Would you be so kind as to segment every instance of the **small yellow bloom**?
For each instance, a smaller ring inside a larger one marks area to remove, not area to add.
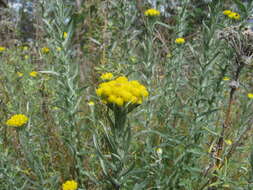
[[[94,106],[96,104],[92,101],[89,101],[88,104],[90,106]]]
[[[164,151],[160,148],[157,148],[156,151],[158,155],[161,155],[163,152]]]
[[[100,79],[105,80],[109,80],[113,78],[113,74],[111,73],[105,73],[101,75],[100,78]]]
[[[224,77],[223,80],[225,81],[229,81],[231,79],[228,77]]]
[[[227,16],[231,19],[239,20],[240,19],[240,15],[239,14],[235,12],[232,12]]]
[[[26,55],[24,57],[25,60],[29,59],[29,57],[30,56]]]
[[[63,33],[63,37],[65,40],[68,36],[68,33],[66,32]]]
[[[233,12],[230,10],[225,10],[224,9],[223,14],[227,16]]]
[[[253,99],[253,93],[249,93],[247,94],[248,98]]]
[[[167,59],[168,57],[168,59],[172,57],[172,55],[169,51],[166,56]]]
[[[230,186],[229,184],[225,184],[223,185],[222,186],[222,187],[227,188],[231,187]]]
[[[44,47],[40,50],[42,50],[42,53],[46,54],[50,52],[50,49],[48,47]]]
[[[62,190],[76,190],[78,186],[77,182],[73,180],[69,180],[67,181],[63,184],[62,185]]]
[[[232,141],[228,139],[224,141],[226,142],[225,143],[228,145],[232,145]]]
[[[28,74],[32,77],[37,77],[38,73],[39,72],[33,71]]]
[[[155,16],[159,16],[160,15],[160,11],[159,11],[155,9],[149,9],[145,11],[144,14],[146,16],[152,16],[150,17]]]
[[[24,76],[23,75],[23,73],[19,72],[17,72],[17,75],[20,77]]]
[[[59,53],[62,49],[60,47],[57,47],[56,49]]]
[[[1,46],[0,47],[0,52],[3,52],[7,49],[5,47]]]
[[[239,20],[240,18],[240,14],[236,13],[234,16],[235,21],[236,20]]]
[[[177,38],[175,41],[176,44],[184,44],[185,43],[185,39],[183,38]]]
[[[28,50],[28,46],[23,46],[23,51],[27,51]]]
[[[6,121],[6,125],[14,127],[20,127],[27,123],[28,119],[29,118],[25,115],[23,114],[17,114],[13,115],[10,119]]]

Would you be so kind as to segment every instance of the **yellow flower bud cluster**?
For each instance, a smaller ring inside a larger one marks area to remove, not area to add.
[[[72,180],[70,180],[66,181],[63,185],[62,183],[62,190],[76,190],[78,187],[78,185],[76,181]]]
[[[5,47],[1,46],[0,47],[0,52],[3,52],[7,49]]]
[[[155,9],[149,9],[145,11],[144,14],[146,16],[159,16],[160,15],[160,11],[159,11]]]
[[[253,93],[249,93],[247,94],[248,98],[253,99]]]
[[[65,40],[68,36],[68,33],[66,32],[63,33],[63,37]]]
[[[23,114],[17,114],[13,115],[8,121],[7,119],[6,125],[14,127],[18,127],[22,126],[27,123],[28,119],[29,118],[25,115]]]
[[[178,44],[184,44],[185,43],[185,39],[183,38],[176,38],[175,43]]]
[[[37,77],[38,73],[39,72],[33,71],[28,74],[32,77]]]
[[[100,79],[105,80],[111,80],[113,78],[113,74],[111,73],[105,73],[101,75],[100,78]]]
[[[103,102],[107,104],[114,104],[120,107],[130,103],[131,104],[142,104],[144,98],[148,96],[149,94],[145,86],[144,86],[137,81],[136,80],[130,81],[129,81],[127,77],[122,76],[113,80],[106,82],[101,83],[96,91],[96,94],[101,97]]]
[[[231,19],[238,20],[240,19],[240,14],[235,12],[233,12],[230,10],[224,10],[223,13],[225,15]]]
[[[44,47],[41,49],[42,53],[46,54],[50,52],[50,49],[48,47]]]

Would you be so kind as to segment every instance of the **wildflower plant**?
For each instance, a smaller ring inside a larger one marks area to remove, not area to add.
[[[68,0],[42,0],[33,2],[38,21],[34,25],[41,24],[36,29],[36,41],[25,44],[18,39],[13,42],[8,33],[14,30],[16,36],[16,25],[7,30],[2,25],[13,22],[0,22],[0,37],[6,38],[1,41],[1,46],[7,48],[0,52],[0,111],[2,127],[0,127],[0,189],[84,190],[88,189],[129,190],[156,189],[186,190],[252,189],[253,172],[252,133],[253,126],[252,63],[253,41],[250,16],[253,9],[253,1],[192,1],[186,0],[164,1],[135,1],[121,0],[100,1],[88,0],[84,2]],[[151,6],[157,10],[146,10]],[[3,10],[0,17],[4,21]],[[103,73],[99,78],[95,73]],[[27,113],[23,114],[12,115],[12,113]],[[229,6],[232,10],[224,10]],[[16,47],[16,41],[21,43]]]
[[[106,154],[102,152],[98,142],[97,136],[94,134],[94,144],[95,144],[103,171],[103,173],[106,177],[107,183],[112,185],[113,189],[118,190],[125,186],[134,165],[134,161],[129,154],[129,148],[131,144],[131,130],[130,123],[127,124],[127,115],[131,112],[138,106],[143,103],[144,99],[148,97],[149,94],[145,86],[134,80],[130,82],[127,77],[122,76],[112,80],[99,84],[99,86],[96,90],[96,94],[100,97],[102,102],[111,110],[113,114],[113,118],[109,115],[107,115],[110,125],[109,129],[104,126],[104,135],[106,139],[107,144],[106,145],[111,160],[106,159]]]
[[[54,13],[54,18],[45,16],[44,20],[45,28],[49,36],[48,42],[50,49],[47,47],[41,50],[46,54],[50,53],[55,56],[53,58],[56,63],[52,66],[43,72],[50,74],[55,78],[56,87],[55,91],[57,95],[55,102],[55,108],[58,110],[63,110],[60,112],[56,112],[55,117],[57,121],[59,129],[61,132],[61,138],[58,139],[58,142],[63,143],[68,157],[63,157],[66,163],[68,158],[72,161],[65,165],[64,162],[58,163],[63,169],[62,178],[75,178],[76,182],[72,181],[67,181],[63,187],[67,190],[77,190],[77,181],[81,189],[84,185],[85,176],[87,177],[85,169],[83,167],[83,159],[79,154],[82,148],[79,140],[81,135],[80,131],[85,130],[84,124],[80,124],[81,119],[78,115],[80,102],[81,102],[81,94],[85,88],[79,88],[78,79],[79,71],[78,64],[74,63],[75,59],[73,59],[74,52],[71,45],[74,31],[74,27],[72,18],[74,14],[74,5],[70,3],[65,4],[65,2],[61,0],[55,1],[46,1],[49,2],[41,5],[48,11],[48,14]],[[48,7],[54,6],[53,11]]]

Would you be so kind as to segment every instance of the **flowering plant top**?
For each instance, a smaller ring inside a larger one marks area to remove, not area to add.
[[[142,104],[143,101],[149,94],[145,86],[144,86],[137,81],[135,80],[129,81],[127,77],[122,76],[113,80],[106,82],[101,83],[96,91],[96,93],[102,100],[105,104],[112,104],[116,105],[120,107],[125,106],[129,104],[135,104],[137,105]]]

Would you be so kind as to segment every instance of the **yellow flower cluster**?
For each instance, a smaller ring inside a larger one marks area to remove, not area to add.
[[[177,38],[175,41],[176,44],[184,44],[185,43],[185,39],[183,38]]]
[[[249,93],[247,94],[248,98],[253,99],[253,93]]]
[[[232,145],[233,144],[232,140],[227,139],[226,141],[225,139],[225,143],[228,145]]]
[[[66,32],[63,33],[63,37],[65,40],[68,36],[68,33]]]
[[[122,76],[108,82],[101,83],[96,91],[97,95],[101,97],[103,102],[106,103],[111,103],[121,107],[129,103],[134,104],[140,104],[142,103],[144,98],[148,96],[149,94],[145,86],[144,86],[137,81],[136,80],[130,81],[128,81],[127,77]]]
[[[67,181],[63,184],[62,185],[62,190],[76,190],[78,186],[77,182],[73,180],[69,180]]]
[[[88,104],[90,106],[94,106],[96,104],[92,101],[89,101]]]
[[[231,19],[239,20],[240,18],[240,14],[236,13],[237,12],[233,12],[230,10],[225,10],[224,9],[223,14],[227,16]]]
[[[159,16],[160,15],[160,11],[159,11],[155,9],[149,9],[145,11],[144,14],[146,16]]]
[[[28,50],[28,46],[23,46],[23,51],[27,51]]]
[[[22,77],[24,74],[20,72],[17,72],[17,75],[20,77]]]
[[[7,49],[5,47],[1,46],[0,47],[0,52],[3,52]]]
[[[105,73],[101,75],[100,78],[100,79],[105,80],[111,80],[113,78],[113,74],[111,73]]]
[[[42,53],[46,54],[50,52],[50,49],[48,47],[44,47],[41,49]]]
[[[156,152],[158,155],[162,155],[163,151],[162,148],[158,148],[157,147]]]
[[[57,47],[56,50],[58,52],[59,52],[63,49],[61,47]]]
[[[14,127],[18,127],[22,126],[27,123],[28,119],[29,118],[25,115],[23,114],[17,114],[13,115],[8,121],[7,119],[6,125]]]
[[[28,74],[32,77],[37,77],[38,73],[39,72],[33,71]]]
[[[231,78],[224,76],[226,77],[223,77],[224,82],[225,81],[229,81],[230,79]]]

